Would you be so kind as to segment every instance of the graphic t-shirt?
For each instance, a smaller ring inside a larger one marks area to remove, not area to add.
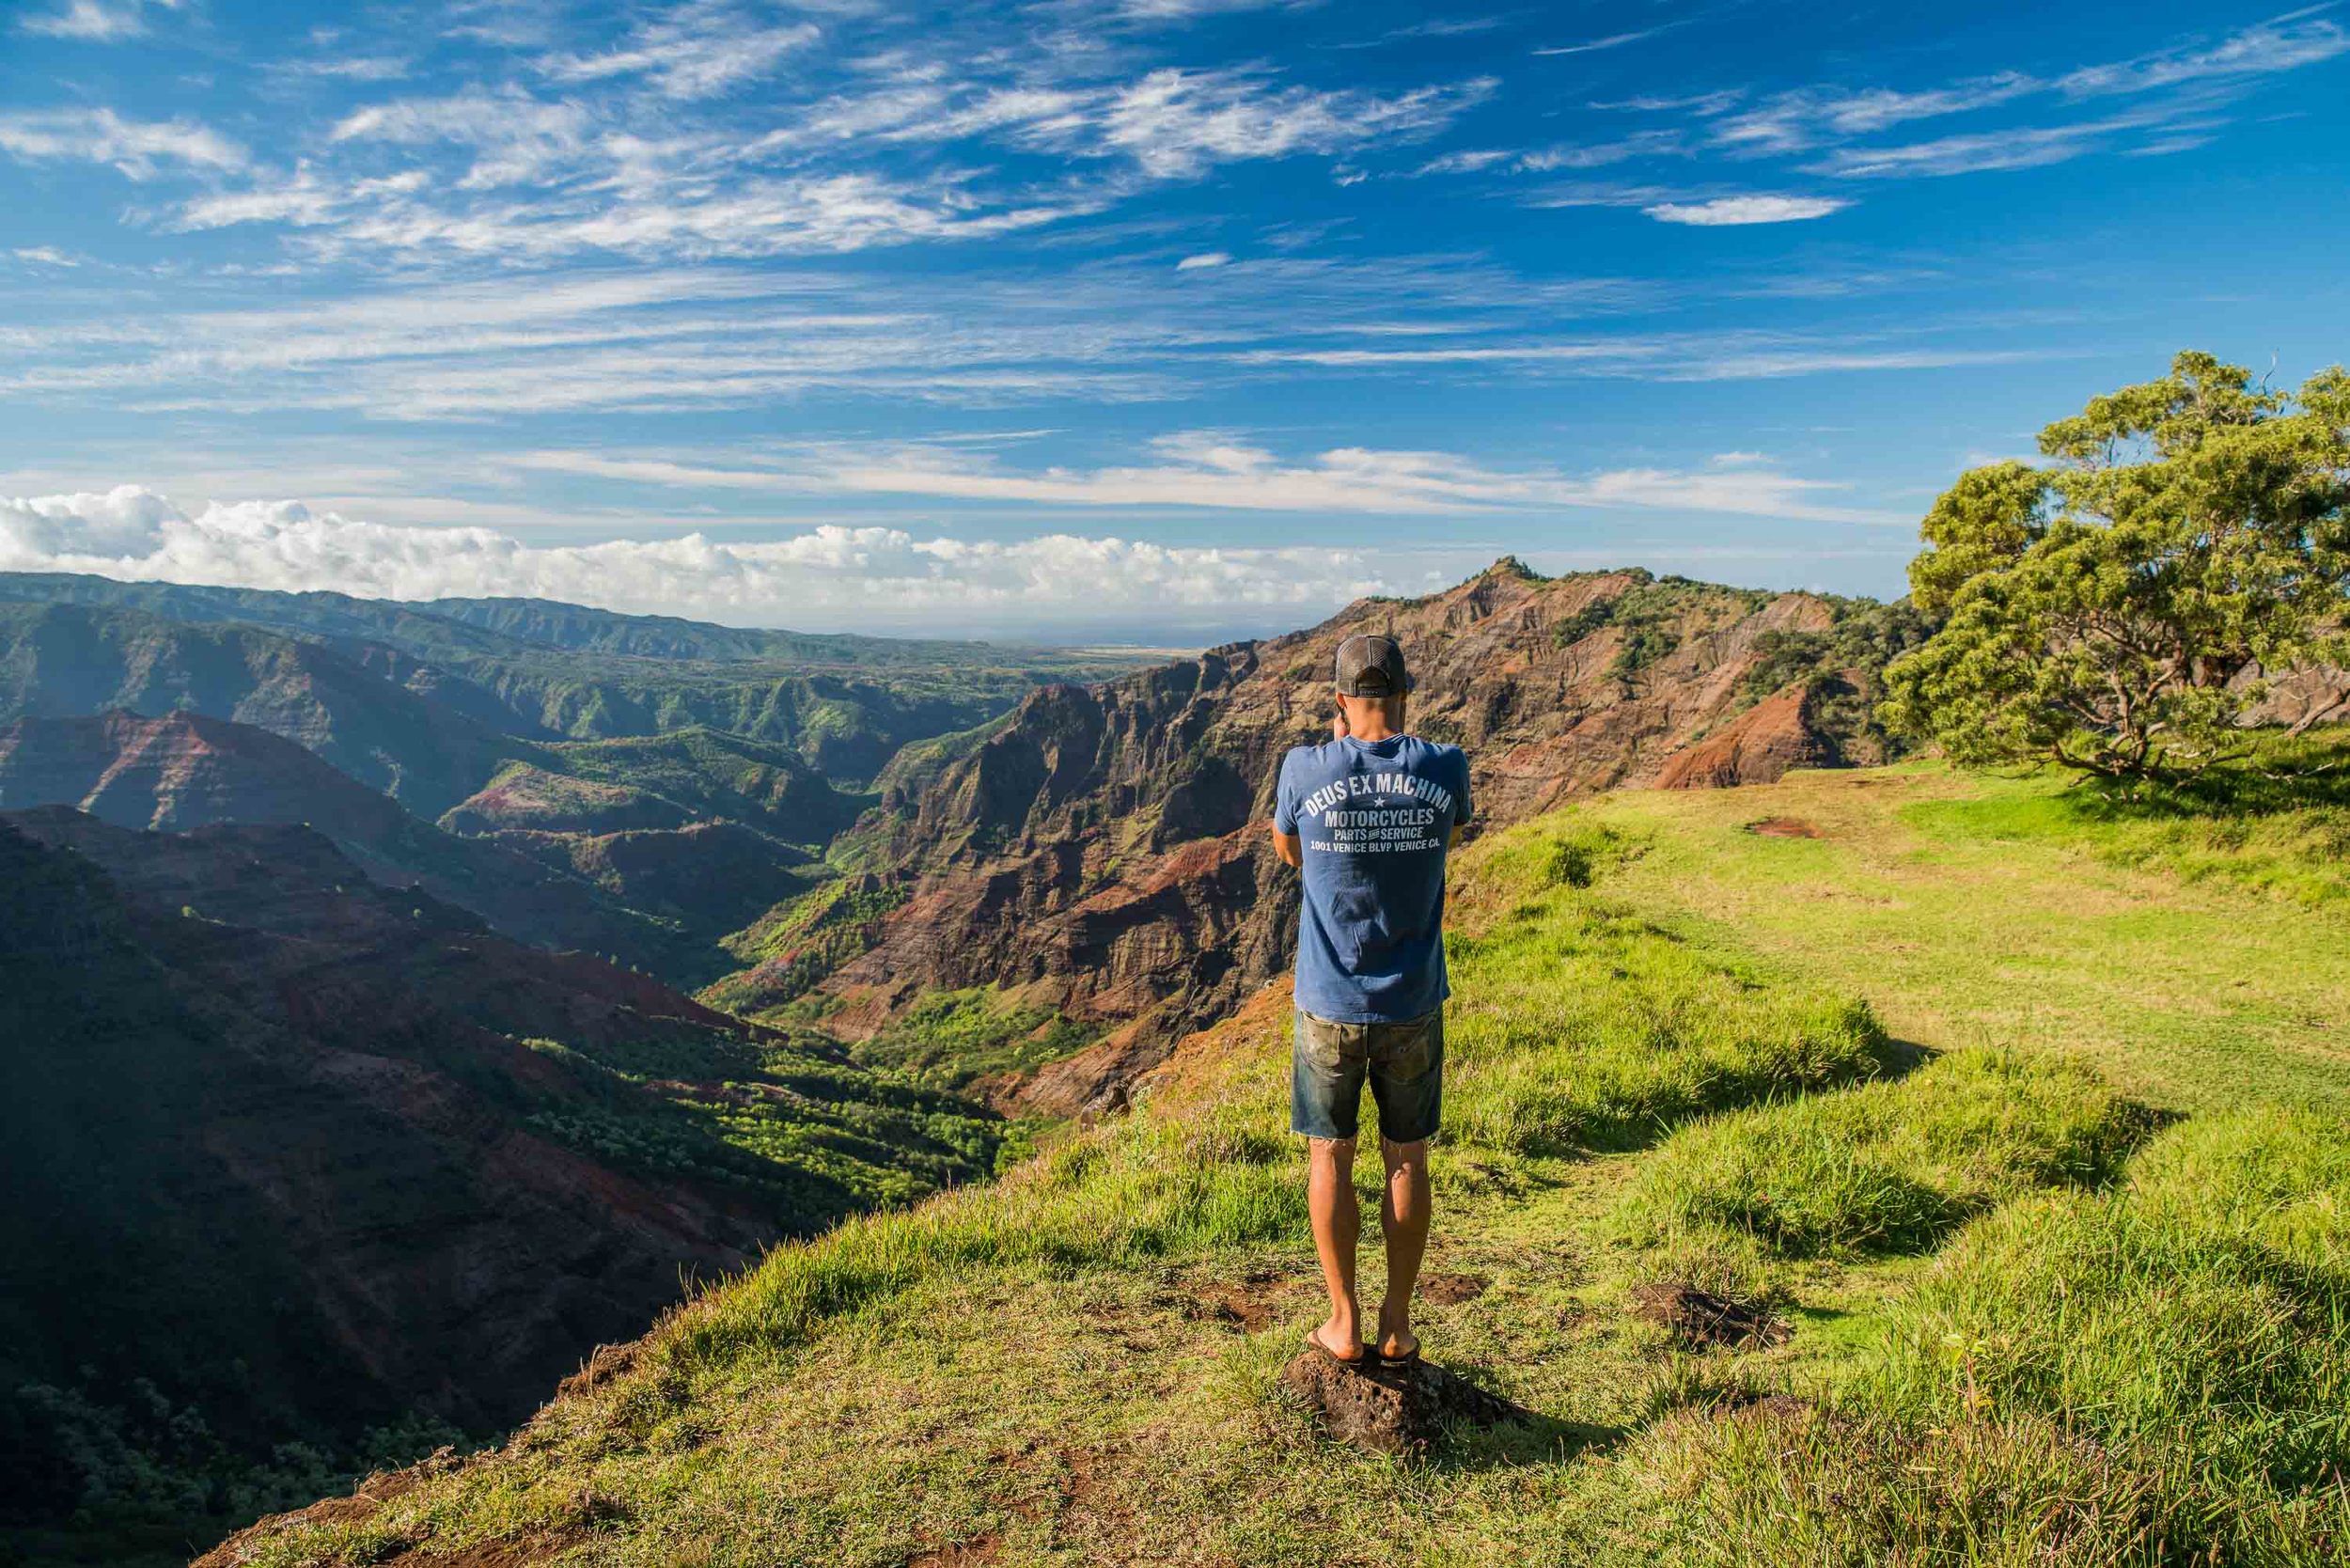
[[[1470,821],[1468,765],[1461,749],[1402,734],[1369,744],[1350,737],[1292,749],[1280,766],[1275,823],[1278,832],[1302,838],[1304,895],[1295,975],[1296,1003],[1308,1013],[1340,1022],[1391,1022],[1434,1011],[1449,994],[1441,938],[1446,858],[1450,830]]]

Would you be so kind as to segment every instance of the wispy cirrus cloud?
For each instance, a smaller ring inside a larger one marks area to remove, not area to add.
[[[1822,154],[1812,167],[1829,175],[1869,178],[1943,175],[2044,165],[2116,146],[2124,133],[2159,131],[2182,118],[2207,115],[2260,80],[2350,55],[2350,32],[2318,7],[2264,21],[2211,42],[2193,42],[2048,76],[2006,70],[1923,88],[1829,86],[1787,90],[1735,107],[1698,104],[1709,144],[1735,157]],[[2132,108],[2082,120],[2060,118],[1950,134],[1891,147],[1871,144],[1867,138],[1919,121],[1962,118],[2024,103],[2061,115],[2089,101],[2115,98],[2145,100]]]
[[[1056,507],[1209,509],[1256,511],[1418,515],[1556,508],[1663,510],[1868,525],[1908,521],[1842,502],[1847,486],[1753,466],[1686,471],[1632,467],[1577,476],[1548,469],[1503,469],[1446,452],[1340,447],[1289,461],[1246,437],[1206,430],[1170,433],[1150,443],[1151,462],[1090,468],[1011,469],[992,455],[923,444],[821,447],[771,463],[725,465],[596,452],[538,451],[516,457],[517,466],[658,486],[804,494],[894,495]]]
[[[134,180],[150,179],[167,167],[221,171],[240,169],[249,162],[246,150],[233,140],[196,121],[180,118],[149,122],[125,118],[108,108],[100,108],[0,113],[0,153],[26,162],[71,161],[106,165]]]
[[[1258,72],[1158,70],[1120,89],[1091,118],[1069,123],[1048,135],[1077,149],[1125,155],[1146,173],[1164,179],[1192,179],[1211,164],[1287,156],[1301,152],[1334,154],[1370,143],[1418,138],[1442,129],[1465,109],[1490,94],[1496,84],[1486,78],[1390,95],[1275,85]]]
[[[646,24],[613,50],[533,55],[540,84],[512,79],[381,101],[346,112],[328,128],[325,150],[289,167],[265,167],[184,200],[167,225],[189,231],[248,223],[284,224],[314,257],[481,257],[544,264],[585,252],[664,257],[753,257],[820,253],[1010,233],[1098,213],[1153,182],[1196,180],[1219,165],[1342,154],[1425,139],[1489,95],[1495,84],[1482,78],[1384,93],[1287,82],[1268,68],[1160,69],[1099,79],[992,80],[931,60],[876,60],[849,84],[754,104],[762,131],[699,121],[697,100],[723,97],[818,39],[814,23],[758,26],[733,6],[699,0]],[[1065,161],[1058,176],[1013,175],[948,152],[973,143]],[[661,111],[644,110],[631,94],[663,100]]]
[[[149,10],[177,10],[184,0],[67,0],[60,6],[29,8],[16,24],[21,30],[31,34],[97,42],[114,42],[140,37],[148,34]]]
[[[615,48],[592,54],[558,53],[540,57],[537,69],[557,83],[595,82],[614,78],[641,78],[666,99],[694,100],[728,93],[769,73],[790,54],[812,45],[822,34],[813,22],[774,23],[725,0],[697,0],[639,24],[628,39]]]

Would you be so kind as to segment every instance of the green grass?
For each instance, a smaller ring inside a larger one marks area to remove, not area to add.
[[[1455,902],[1483,926],[1449,943],[1455,995],[1447,1021],[1449,1124],[1464,1140],[1518,1156],[1637,1146],[1671,1121],[1749,1099],[1867,1077],[1882,1067],[1886,1038],[1865,1004],[1797,986],[1762,986],[1744,964],[1690,944],[1587,891],[1592,878],[1625,853],[1619,839],[1566,824],[1529,829],[1464,874]]]
[[[1680,1133],[1638,1169],[1611,1217],[1615,1232],[1633,1245],[1654,1247],[1716,1231],[1752,1237],[1769,1251],[1794,1257],[1927,1250],[1966,1219],[2037,1186],[2096,1186],[2113,1179],[2151,1124],[2147,1112],[2118,1096],[2090,1071],[2060,1058],[1975,1048],[1945,1057],[1903,1078],[1724,1115]]]
[[[2226,884],[2316,908],[2350,903],[2350,803],[2287,795],[2243,808],[2211,808],[2210,797],[2226,790],[2226,783],[2212,779],[2195,792],[2133,792],[2088,785],[2003,792],[1983,798],[1932,803],[1916,810],[1917,824],[1941,837],[2056,845],[2085,853],[2107,864],[2168,874],[2188,884]]]
[[[1414,1466],[1332,1447],[1277,1390],[1277,1372],[1321,1309],[1303,1233],[1301,1165],[1281,1116],[1287,1006],[1276,993],[1180,1052],[1126,1118],[1062,1133],[1006,1180],[841,1225],[675,1312],[612,1378],[556,1402],[501,1450],[425,1480],[370,1514],[265,1537],[255,1563],[355,1563],[477,1548],[610,1564],[995,1562],[2006,1564],[2335,1563],[2350,1540],[2350,963],[2333,908],[2123,853],[2125,820],[2035,820],[2054,787],[1912,766],[1733,792],[1615,796],[1488,838],[1458,868],[1447,1116],[1423,1330],[1433,1356],[1530,1412]],[[1631,1311],[1630,1287],[1662,1278],[1766,1297],[1795,1332],[1771,1349],[1692,1351]],[[971,996],[941,1004],[929,1040],[1002,1049],[1017,1008]],[[1760,838],[1746,824],[1780,816],[1812,823],[1820,839]],[[1989,835],[1967,813],[2005,809],[2035,825]],[[1365,1290],[1381,1289],[1372,1220]]]
[[[1723,1420],[1689,1421],[1651,1434],[1625,1461],[1739,1547],[1735,1561],[1772,1564],[1908,1560],[2294,1564],[2337,1563],[2350,1543],[2350,1275],[2343,1268],[2345,1157],[2341,1128],[2248,1116],[2191,1122],[2168,1133],[2144,1154],[2129,1186],[2108,1194],[2052,1193],[2023,1199],[1971,1225],[1891,1312],[1885,1339],[1817,1403]]]

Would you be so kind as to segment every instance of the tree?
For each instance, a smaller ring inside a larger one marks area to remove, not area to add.
[[[2175,358],[2169,377],[2092,400],[2082,415],[2048,425],[2038,443],[2045,465],[2007,461],[1968,471],[1936,502],[1920,527],[1928,548],[1908,569],[1916,607],[1943,623],[1934,637],[1888,667],[1884,721],[1966,763],[2047,761],[2114,778],[2184,777],[2242,749],[2241,715],[2264,694],[2266,672],[2350,655],[2350,378],[2339,366],[2311,378],[2294,397],[2269,391],[2245,369],[2190,352]]]

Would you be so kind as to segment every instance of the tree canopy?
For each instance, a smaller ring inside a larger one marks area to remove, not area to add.
[[[2052,423],[2040,435],[2041,464],[2009,460],[1970,470],[1938,499],[1920,527],[1928,547],[1908,569],[1916,607],[1943,623],[1935,635],[1888,667],[1886,722],[1969,763],[2046,760],[2112,777],[2188,776],[2240,748],[2241,723],[2277,671],[2350,654],[2343,612],[2350,604],[2350,376],[2336,366],[2285,395],[2206,353],[2182,353],[2165,378],[2092,400],[2081,415]]]

